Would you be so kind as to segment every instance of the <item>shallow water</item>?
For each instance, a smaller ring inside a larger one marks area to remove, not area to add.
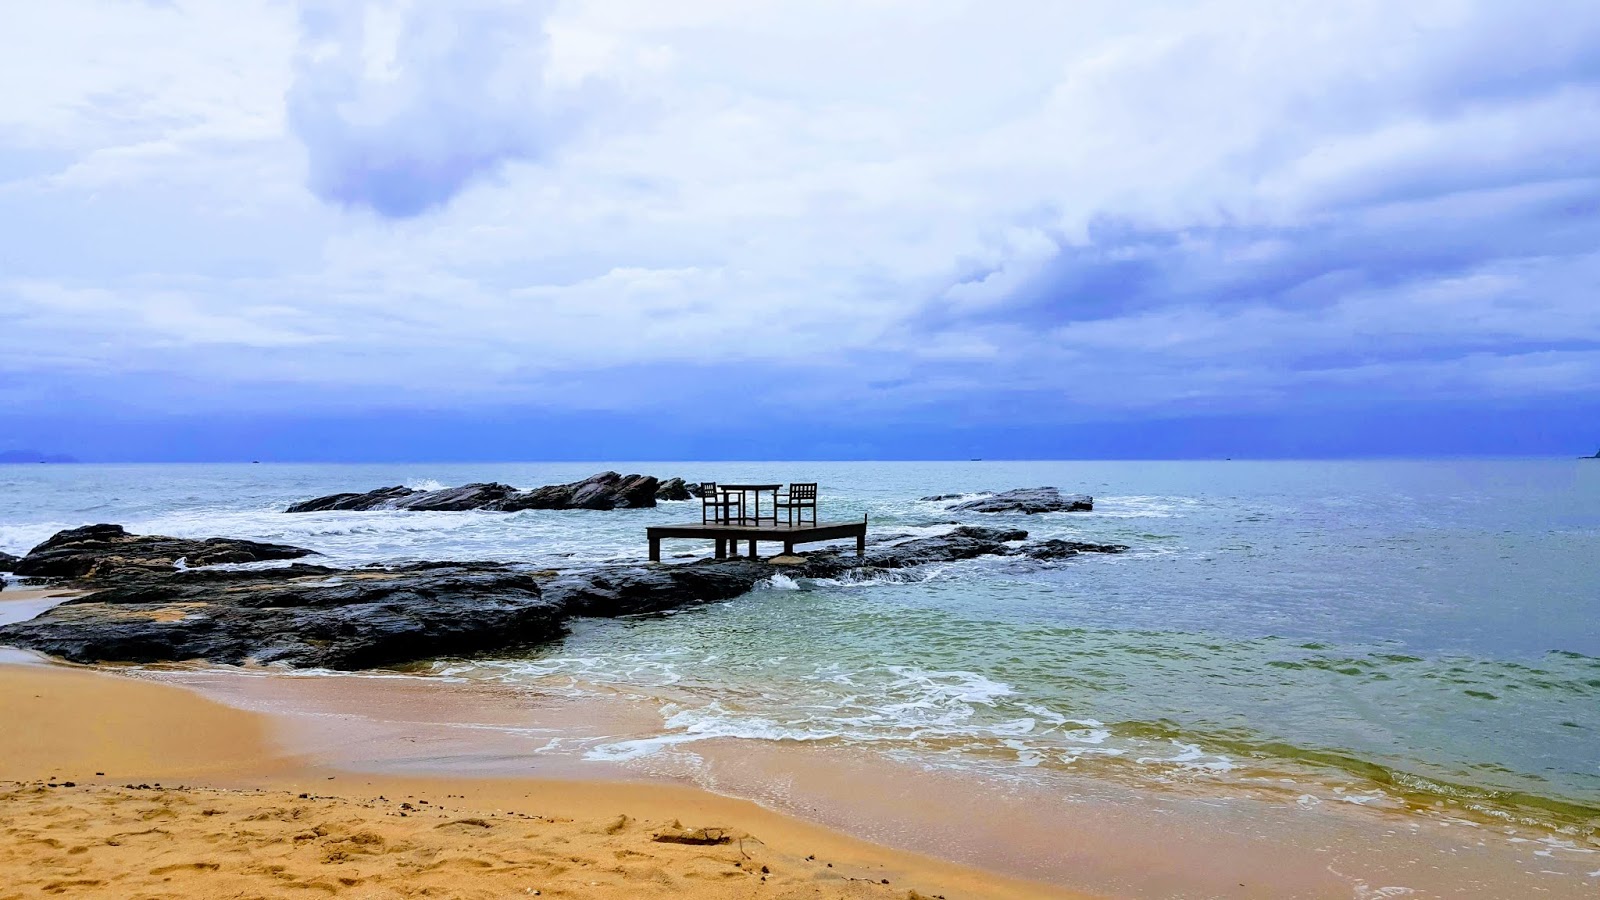
[[[508,559],[543,567],[643,559],[643,525],[695,518],[696,504],[611,512],[282,514],[288,502],[334,491],[498,480],[524,487],[576,479],[603,468],[700,478],[821,481],[825,519],[869,515],[874,535],[936,533],[958,520],[1027,528],[1033,535],[1126,543],[1133,552],[1049,565],[998,557],[839,582],[779,579],[744,598],[664,616],[581,624],[566,641],[524,658],[437,662],[417,674],[510,684],[545,693],[631,697],[660,712],[653,733],[584,738],[584,756],[648,766],[714,739],[848,747],[1006,781],[1089,775],[1141,785],[1238,786],[1284,782],[1307,803],[1348,802],[1530,825],[1591,842],[1600,812],[1600,461],[1240,462],[704,463],[431,465],[0,466],[0,549],[18,554],[56,530],[102,520],[182,536],[230,535],[303,544],[343,563],[413,559]],[[954,515],[918,496],[1042,484],[1096,495],[1095,512],[1031,516]],[[705,552],[689,541],[666,552]]]

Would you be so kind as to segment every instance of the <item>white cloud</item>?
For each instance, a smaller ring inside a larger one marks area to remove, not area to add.
[[[1600,14],[1583,2],[1533,7],[1445,0],[1412,3],[984,4],[965,0],[779,3],[693,2],[292,4],[197,0],[145,5],[67,0],[23,7],[0,38],[0,82],[23,85],[0,103],[0,316],[22,349],[0,364],[9,373],[127,372],[150,378],[202,376],[217,385],[318,384],[338,392],[568,403],[599,369],[721,361],[813,371],[821,402],[929,402],[996,389],[1053,393],[1085,408],[1176,403],[1199,395],[1248,405],[1288,397],[1316,373],[1431,364],[1501,392],[1580,389],[1587,363],[1501,364],[1600,341],[1592,251],[1600,183]],[[862,396],[839,371],[902,385]]]

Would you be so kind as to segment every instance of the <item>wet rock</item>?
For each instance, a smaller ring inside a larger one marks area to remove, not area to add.
[[[1104,544],[1053,539],[1024,544],[1018,551],[1023,555],[1036,559],[1045,560],[1067,559],[1082,553],[1120,553],[1128,550],[1129,546],[1117,544]]]
[[[1062,495],[1056,487],[1041,487],[1009,490],[957,504],[951,507],[951,511],[995,513],[1011,512],[1029,514],[1070,511],[1087,511],[1093,509],[1093,497],[1081,494]]]
[[[0,572],[13,572],[15,567],[21,560],[21,558],[4,552],[0,552]]]
[[[917,498],[921,501],[928,502],[941,502],[954,500],[958,500],[969,495],[962,493],[953,493],[951,494],[941,494]]]
[[[389,508],[391,503],[420,492],[414,489],[402,486],[390,486],[363,493],[340,493],[316,498],[290,505],[285,512],[293,513],[350,510],[364,511],[376,509]]]
[[[391,508],[418,511],[459,511],[489,509],[498,509],[505,500],[520,493],[515,487],[499,483],[474,483],[458,487],[416,492],[393,501]]]
[[[344,510],[348,511],[393,510],[431,511],[515,511],[529,509],[605,509],[654,507],[660,483],[655,477],[604,472],[571,484],[553,485],[524,491],[502,483],[478,483],[429,491],[422,491],[400,486],[386,487],[363,493],[340,493],[291,504],[286,511],[292,513]]]
[[[109,577],[107,586],[52,608],[33,620],[0,628],[0,640],[79,662],[150,662],[201,659],[233,665],[247,661],[339,669],[369,668],[441,656],[476,653],[551,640],[564,633],[561,607],[544,599],[533,577],[498,564],[463,563],[414,568],[343,570],[301,565],[258,571],[126,571]]]
[[[617,617],[661,612],[686,606],[729,600],[749,592],[762,580],[771,576],[776,569],[763,561],[744,559],[725,559],[664,566],[620,566],[559,576],[544,585],[547,596],[563,605],[572,616]]]
[[[1009,555],[1014,552],[1008,542],[1025,540],[1028,534],[1024,530],[961,526],[946,534],[909,540],[902,543],[870,546],[864,557],[858,559],[852,552],[828,551],[812,554],[799,573],[809,577],[833,577],[853,569],[899,569],[934,563],[970,559],[986,555]]]
[[[696,483],[686,483],[683,478],[675,477],[660,483],[656,493],[657,501],[682,501],[699,498],[701,494],[700,485]]]
[[[562,485],[552,485],[518,493],[500,502],[496,508],[508,511],[528,509],[608,509],[654,507],[660,482],[653,476],[633,474],[625,476],[615,472],[603,472],[580,481]]]
[[[12,567],[13,573],[20,576],[70,578],[99,578],[123,569],[170,570],[180,558],[189,566],[195,566],[293,559],[311,555],[314,551],[292,546],[226,538],[196,540],[154,535],[135,535],[127,533],[119,524],[97,524],[60,532],[38,545]]]

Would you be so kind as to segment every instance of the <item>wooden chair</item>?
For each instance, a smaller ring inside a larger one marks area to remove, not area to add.
[[[777,498],[776,509],[788,509],[788,522],[791,526],[795,524],[796,515],[798,511],[801,525],[805,524],[805,511],[810,510],[810,522],[814,527],[817,523],[817,503],[818,483],[798,483],[790,482],[787,494],[780,494]]]
[[[736,498],[732,495],[719,489],[715,482],[705,482],[700,485],[702,505],[702,524],[725,524],[729,522],[733,508],[737,506],[741,507],[742,518],[742,497]]]

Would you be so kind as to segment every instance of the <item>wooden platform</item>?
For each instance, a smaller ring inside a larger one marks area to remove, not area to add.
[[[867,522],[864,516],[860,522],[824,522],[792,525],[774,522],[713,524],[692,523],[679,525],[647,526],[650,560],[659,562],[661,558],[661,541],[666,538],[710,539],[715,542],[716,558],[726,558],[731,552],[737,556],[738,541],[748,541],[748,557],[757,558],[757,541],[782,541],[785,554],[793,553],[794,545],[855,537],[857,556],[864,555]]]

